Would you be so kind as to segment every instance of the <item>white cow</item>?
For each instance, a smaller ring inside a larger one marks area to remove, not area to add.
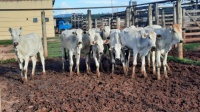
[[[66,50],[65,52],[65,48],[66,49],[69,51],[69,55],[70,67],[70,78],[72,75],[73,59],[73,55],[77,56],[76,57],[76,61],[77,73],[78,76],[80,74],[79,70],[80,56],[81,51],[82,47],[82,37],[83,31],[80,29],[72,29],[70,30],[66,30],[62,32],[61,37],[61,44],[62,54],[63,70],[64,72],[64,64],[65,58],[64,58]]]
[[[133,67],[132,76],[134,79],[135,75],[135,67],[137,64],[137,55],[139,54],[142,59],[142,63],[141,72],[145,75],[143,76],[147,77],[145,66],[145,57],[149,51],[152,47],[155,47],[155,41],[154,43],[156,36],[155,32],[151,32],[148,34],[149,33],[144,33],[145,31],[145,29],[141,29],[140,31],[134,30],[123,30],[121,34],[121,39],[122,45],[129,48],[130,49],[132,49],[133,53]]]
[[[167,59],[168,53],[171,49],[174,44],[181,43],[183,42],[182,33],[182,29],[180,25],[178,24],[173,24],[171,28],[167,28],[155,29],[155,31],[158,36],[157,35],[156,46],[156,59],[157,73],[157,77],[159,81],[161,78],[160,74],[161,60],[160,62],[161,55],[165,56],[163,58],[164,74],[167,79],[168,77],[166,68],[167,66]]]
[[[46,74],[45,69],[45,61],[43,53],[43,47],[41,39],[36,33],[32,33],[22,36],[21,37],[22,28],[16,29],[9,28],[9,33],[10,31],[11,35],[12,38],[15,51],[15,53],[17,56],[20,69],[21,73],[21,76],[24,82],[27,82],[27,75],[29,59],[31,57],[33,65],[32,72],[32,77],[34,76],[35,72],[36,61],[37,53],[39,52],[42,64],[43,70],[43,75],[45,75]],[[23,66],[23,62],[25,62],[24,68]]]
[[[153,50],[154,51],[150,51],[147,56],[148,58],[147,57],[148,61],[148,65],[150,69],[150,58],[152,54],[152,62],[153,70],[153,74],[156,74],[156,70],[155,59],[155,51]],[[148,26],[144,28],[146,32],[150,32],[156,30],[154,29],[158,29],[163,28],[159,25],[150,25],[152,26]],[[155,42],[156,42],[156,41],[155,40]]]
[[[108,41],[107,40],[103,40],[99,33],[96,33],[95,36],[95,40],[94,38],[95,43],[92,47],[93,56],[95,63],[96,67],[96,71],[99,78],[100,76],[99,67],[101,63],[100,64],[101,57],[103,53],[104,47],[103,45],[106,44],[108,44]]]
[[[88,74],[90,71],[90,65],[89,67],[90,63],[90,56],[91,52],[92,48],[91,50],[91,45],[94,45],[95,41],[94,43],[95,31],[96,30],[90,29],[88,31],[84,33],[82,37],[82,43],[83,41],[82,46],[82,48],[81,53],[82,51],[81,55],[83,52],[85,56],[86,54],[86,62],[85,60],[86,64],[86,68]]]
[[[112,74],[111,72],[112,76],[114,74],[115,60],[119,61],[119,59],[122,63],[124,71],[125,76],[127,74],[126,70],[127,71],[126,67],[124,61],[125,63],[124,57],[124,53],[122,51],[123,47],[121,43],[120,36],[120,32],[121,34],[120,30],[116,29],[112,29],[111,32],[110,37],[110,41],[109,43],[110,47],[109,49],[111,53],[110,52],[111,56],[112,68]]]

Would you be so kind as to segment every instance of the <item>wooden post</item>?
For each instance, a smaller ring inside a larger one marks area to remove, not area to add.
[[[137,15],[136,12],[136,8],[137,2],[135,1],[132,2],[133,7],[132,18],[132,25],[135,25],[135,16]]]
[[[185,13],[185,9],[183,9],[183,16],[182,20],[183,18],[182,24],[183,22],[182,27],[183,28],[185,29],[186,28],[185,21],[186,23],[185,18],[186,18]],[[185,30],[183,30],[183,39],[185,39]]]
[[[175,5],[174,3],[173,8],[174,6],[173,11],[174,9],[173,14],[173,23],[176,24],[177,23],[177,19],[176,15],[177,17],[176,10],[176,3]]]
[[[155,6],[155,22],[158,26],[159,22],[159,12],[158,3],[156,3]]]
[[[111,26],[111,18],[108,18],[108,26]]]
[[[165,13],[163,9],[162,12],[162,27],[165,28]]]
[[[102,28],[104,28],[104,18],[101,19]]]
[[[120,31],[120,18],[118,16],[116,19],[116,29],[119,29]]]
[[[130,12],[128,7],[127,6],[126,11],[125,23],[125,27],[129,27],[130,25]]]
[[[47,43],[46,30],[46,24],[45,17],[45,13],[43,10],[41,13],[42,27],[42,35],[43,39],[44,53],[44,57],[47,57],[48,55]]]
[[[181,25],[179,26],[182,26],[182,11],[181,4],[181,0],[177,0],[177,14],[178,18],[177,16],[178,20],[177,23]],[[181,59],[183,59],[183,45],[184,44],[180,43],[178,45],[178,57]]]
[[[148,22],[149,24],[147,25],[152,26],[153,25],[152,20],[152,6],[153,5],[149,4],[148,9]]]
[[[97,28],[97,19],[95,19],[95,28]]]
[[[87,17],[88,25],[88,29],[91,29],[92,27],[91,12],[92,11],[88,9],[87,12]]]

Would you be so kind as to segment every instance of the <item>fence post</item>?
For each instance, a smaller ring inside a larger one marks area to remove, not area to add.
[[[117,27],[115,28],[120,29],[120,18],[118,17],[116,17],[116,25]]]
[[[173,11],[174,9],[173,14],[173,23],[176,24],[177,23],[177,19],[176,15],[177,17],[176,10],[176,4],[174,2],[173,8],[174,6]]]
[[[125,27],[129,27],[130,25],[130,12],[128,7],[127,6],[126,11],[125,23]]]
[[[111,18],[108,18],[108,26],[112,27],[111,26]]]
[[[153,5],[149,4],[148,9],[148,22],[149,24],[147,25],[152,26],[152,6]]]
[[[97,28],[97,19],[95,19],[95,28]]]
[[[177,22],[181,27],[182,25],[182,11],[181,4],[181,0],[177,0],[177,14],[178,18],[177,16],[178,20]],[[178,57],[181,59],[183,59],[183,44],[182,43],[178,43]]]
[[[186,22],[185,19],[186,18],[185,15],[185,10],[184,8],[182,14],[183,12],[183,19],[182,17],[183,21],[182,24],[182,28],[186,29],[184,28],[186,28],[185,23]],[[183,30],[183,39],[185,39],[185,30]]]
[[[101,19],[102,28],[104,28],[104,18]]]
[[[164,29],[165,25],[165,13],[163,9],[162,11],[162,26]]]
[[[46,24],[45,17],[45,13],[43,10],[41,13],[42,27],[42,35],[43,39],[44,53],[44,57],[47,57],[48,56],[47,43],[46,30]]]
[[[137,2],[135,1],[133,1],[132,4],[133,7],[131,8],[133,9],[132,16],[132,25],[136,26],[135,25],[135,21],[136,9]]]
[[[159,22],[159,12],[158,3],[156,3],[155,6],[155,22],[158,26]]]
[[[92,27],[91,12],[92,11],[88,9],[87,12],[88,25],[88,29],[91,29]]]

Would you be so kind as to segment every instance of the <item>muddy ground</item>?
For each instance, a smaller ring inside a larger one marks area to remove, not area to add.
[[[99,112],[110,112],[112,111],[117,112],[121,111],[126,112],[172,112],[200,112],[200,66],[189,65],[181,64],[170,61],[168,63],[171,68],[171,72],[169,72],[169,79],[165,79],[163,75],[161,80],[157,80],[156,76],[152,75],[152,69],[147,68],[148,78],[144,78],[140,72],[140,61],[135,71],[137,75],[134,79],[130,78],[132,65],[130,63],[129,76],[124,76],[121,65],[117,65],[115,73],[112,77],[110,74],[110,65],[108,61],[104,60],[103,64],[106,72],[101,72],[101,77],[97,78],[95,71],[95,65],[93,60],[91,64],[92,68],[92,74],[86,74],[85,71],[84,58],[81,59],[80,69],[81,71],[81,76],[74,75],[71,80],[69,77],[68,68],[68,60],[66,63],[66,68],[65,72],[62,72],[61,67],[62,66],[60,58],[56,58],[52,59],[46,59],[46,77],[43,77],[41,72],[42,70],[41,63],[37,62],[35,80],[29,78],[29,83],[22,83],[17,63],[12,63],[0,65],[0,85],[2,93],[2,111],[5,112],[21,111],[31,112],[35,111],[40,112],[70,112],[74,111]],[[29,64],[29,75],[31,72],[31,64]]]

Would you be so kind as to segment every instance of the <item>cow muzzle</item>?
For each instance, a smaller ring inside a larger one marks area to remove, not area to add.
[[[155,51],[156,49],[156,47],[154,45],[151,49],[151,51]]]
[[[182,41],[181,39],[179,43],[183,43],[183,39]]]
[[[18,46],[19,43],[17,42],[15,42],[13,43],[14,47]]]

